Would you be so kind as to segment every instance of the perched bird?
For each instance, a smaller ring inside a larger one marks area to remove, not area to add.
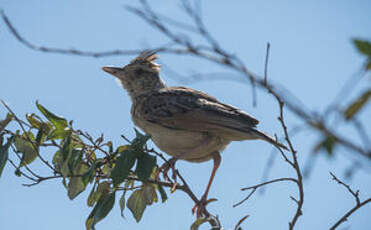
[[[123,68],[111,67],[102,67],[104,71],[116,77],[127,91],[132,101],[131,115],[134,123],[150,136],[157,147],[173,157],[170,161],[172,165],[179,159],[194,162],[202,162],[214,159],[214,166],[207,187],[200,201],[192,210],[197,210],[197,217],[201,216],[207,201],[208,192],[221,161],[220,152],[225,149],[231,141],[239,141],[255,139],[261,139],[281,148],[287,149],[285,146],[266,134],[255,128],[259,121],[247,113],[233,106],[220,102],[215,98],[200,91],[185,87],[168,87],[160,77],[160,66],[153,61],[158,57],[154,51],[145,51]]]

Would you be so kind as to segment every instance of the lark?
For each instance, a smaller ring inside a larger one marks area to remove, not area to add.
[[[158,55],[153,51],[145,51],[122,68],[112,67],[102,67],[104,71],[116,77],[128,93],[132,101],[131,114],[133,123],[149,135],[158,148],[172,157],[170,161],[172,168],[178,159],[193,162],[204,162],[213,159],[214,163],[211,175],[205,191],[200,200],[191,211],[196,212],[198,217],[202,216],[207,200],[208,194],[216,172],[221,162],[220,153],[233,141],[239,141],[259,139],[266,141],[280,148],[287,148],[268,135],[260,131],[256,127],[259,122],[256,118],[238,108],[221,102],[207,94],[191,88],[167,86],[160,76],[160,66],[154,62]],[[169,165],[160,167],[166,171]]]

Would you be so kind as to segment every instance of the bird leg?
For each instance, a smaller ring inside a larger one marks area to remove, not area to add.
[[[176,174],[177,174],[175,167],[175,164],[178,159],[184,159],[188,155],[193,155],[193,153],[198,152],[208,145],[212,139],[210,136],[205,136],[204,140],[195,148],[188,152],[184,152],[172,158],[167,162],[166,162],[160,167],[155,176],[155,180],[159,181],[159,174],[162,172],[165,180],[170,181],[168,176],[167,174],[171,167],[172,171],[172,179],[174,180],[174,184],[171,190],[173,192],[177,184],[176,178],[177,178]],[[220,159],[219,162],[220,164]]]
[[[203,217],[202,216],[203,212],[204,213],[206,205],[211,202],[215,200],[213,199],[207,200],[208,194],[212,183],[215,176],[216,172],[220,165],[221,161],[221,157],[219,153],[220,152],[214,152],[213,155],[213,159],[214,163],[212,172],[206,189],[204,193],[198,203],[197,202],[193,208],[192,207],[192,211],[193,215],[196,211],[197,218]]]

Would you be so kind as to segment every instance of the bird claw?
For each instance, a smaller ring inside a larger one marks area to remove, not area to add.
[[[204,196],[202,196],[201,200],[197,203],[196,203],[192,209],[192,214],[194,214],[196,213],[197,218],[200,218],[205,216],[206,207],[209,203],[217,201],[217,199],[213,198],[206,200],[206,197]]]
[[[160,181],[160,179],[159,177],[161,172],[163,175],[163,177],[165,181],[167,181],[171,182],[170,178],[168,176],[168,172],[171,168],[172,170],[172,178],[174,181],[174,188],[177,185],[176,176],[175,161],[171,159],[169,161],[164,163],[158,170],[156,173],[155,178],[156,181]]]

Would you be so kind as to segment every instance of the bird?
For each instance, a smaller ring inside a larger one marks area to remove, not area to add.
[[[206,189],[198,203],[192,209],[192,213],[196,212],[198,217],[203,216],[209,191],[221,161],[221,152],[233,141],[239,141],[259,139],[266,141],[279,148],[287,149],[287,147],[265,133],[257,129],[258,120],[246,112],[234,106],[221,102],[214,97],[200,91],[187,87],[167,86],[160,76],[161,66],[154,62],[158,57],[155,50],[145,50],[124,67],[115,67],[105,66],[101,69],[117,78],[132,100],[131,115],[134,124],[151,137],[152,141],[158,148],[172,157],[169,161],[159,168],[166,172],[170,167],[174,167],[176,160],[182,160],[198,163],[213,160],[213,168]]]

